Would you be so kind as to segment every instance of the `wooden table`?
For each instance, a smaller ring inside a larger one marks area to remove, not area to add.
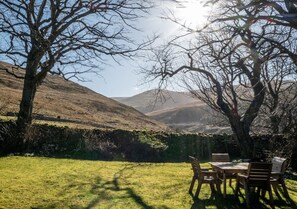
[[[226,176],[227,174],[242,173],[248,170],[248,167],[249,163],[235,162],[209,162],[213,169],[214,170],[218,172],[223,174],[223,187],[224,187],[223,192],[223,196],[225,199],[226,195]]]

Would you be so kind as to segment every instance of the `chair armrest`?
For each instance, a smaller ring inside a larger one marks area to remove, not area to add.
[[[215,171],[210,170],[208,171],[201,171],[201,176],[206,176],[210,177],[211,176],[215,178],[216,179],[218,179],[218,173]]]
[[[245,179],[249,177],[245,174],[239,173],[237,175],[238,178],[245,178]]]
[[[237,175],[236,182],[237,180],[237,184],[244,184],[244,182],[248,181],[248,176],[242,173],[238,173]]]
[[[276,179],[276,180],[280,179],[284,177],[284,174],[283,173],[275,172],[271,172],[270,178],[271,176],[272,179]]]
[[[275,175],[273,176],[278,175],[285,175],[283,173],[277,172],[271,172],[271,175]]]
[[[216,173],[218,172],[209,170],[207,171],[200,171],[204,174],[218,174]]]
[[[270,182],[278,182],[279,179],[274,177],[270,177]]]
[[[201,168],[201,170],[202,172],[207,171],[211,170],[209,169],[211,168]]]

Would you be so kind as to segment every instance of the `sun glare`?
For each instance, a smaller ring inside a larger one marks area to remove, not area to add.
[[[175,14],[177,18],[179,18],[184,23],[189,26],[193,27],[197,27],[201,26],[206,23],[207,19],[207,16],[210,11],[210,7],[204,6],[203,7],[203,2],[200,0],[185,0],[180,2],[178,6],[176,6],[175,10]]]

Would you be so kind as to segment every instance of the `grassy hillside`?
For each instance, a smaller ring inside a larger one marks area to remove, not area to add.
[[[156,111],[148,113],[146,114],[155,120],[165,122],[169,126],[175,129],[179,130],[183,130],[191,132],[220,134],[218,133],[231,133],[231,130],[226,120],[220,115],[204,104],[194,103],[190,103],[192,104],[185,105],[175,108]]]
[[[151,90],[136,95],[131,97],[121,98],[113,98],[118,101],[119,101],[124,104],[131,106],[140,111],[144,113],[148,113],[175,108],[180,107],[184,105],[188,105],[190,103],[197,103],[201,104],[201,101],[191,97],[189,94],[182,92],[176,92],[164,90],[160,93],[155,90]]]
[[[231,187],[227,186],[227,197],[224,198],[220,195],[211,196],[210,186],[203,184],[198,200],[194,199],[188,193],[188,191],[192,176],[192,171],[189,163],[140,163],[112,162],[77,160],[29,157],[6,157],[0,159],[0,208],[11,208],[15,209],[32,208],[85,208],[116,209],[120,208],[135,209],[151,209],[155,208],[162,209],[187,209],[191,208],[204,209],[212,209],[216,208],[225,209],[241,209],[246,207],[242,197],[238,200],[234,194],[234,180]],[[274,195],[274,204],[276,209],[289,209],[296,208],[297,200],[297,184],[296,180],[285,180],[292,200],[279,199]],[[267,201],[268,195],[266,191],[266,201],[260,198],[260,202],[253,201],[253,208],[270,208]],[[208,163],[203,163],[202,167],[209,167]],[[194,189],[195,192],[197,184],[196,182]]]
[[[114,98],[118,101],[124,104],[131,106],[140,111],[144,113],[148,116],[158,121],[162,122],[166,124],[174,129],[192,132],[215,133],[230,133],[231,129],[225,119],[221,115],[216,112],[212,111],[206,104],[196,98],[191,97],[189,93],[184,92],[162,91],[161,96],[156,94],[156,91],[152,90],[131,97],[123,98]]]
[[[66,81],[60,77],[51,75],[48,75],[42,85],[38,88],[34,105],[34,114],[35,122],[45,121],[47,123],[53,123],[61,125],[65,125],[86,128],[102,128],[140,130],[146,129],[151,130],[163,130],[168,129],[166,125],[151,119],[133,108],[122,104],[79,85],[71,81]],[[8,74],[4,71],[6,69],[15,71],[21,75],[23,70],[13,69],[11,65],[1,62],[0,63],[0,95],[1,99],[0,104],[0,111],[3,119],[3,115],[12,115],[18,112],[21,95],[22,85],[23,81]]]

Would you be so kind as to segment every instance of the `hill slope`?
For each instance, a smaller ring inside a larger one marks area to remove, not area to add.
[[[191,97],[188,93],[163,90],[160,94],[157,95],[158,92],[154,90],[150,90],[136,95],[131,97],[119,98],[113,98],[118,101],[119,101],[124,104],[131,106],[140,111],[144,113],[149,113],[164,110],[176,108],[193,103],[196,103],[203,104],[202,102],[198,100]]]
[[[104,128],[142,130],[163,130],[167,129],[167,126],[148,117],[131,107],[129,107],[116,101],[99,94],[85,87],[83,87],[71,81],[67,81],[57,76],[48,75],[46,79],[38,89],[35,100],[33,113],[34,112],[35,119],[59,122],[64,122],[74,124],[80,127],[89,128]],[[0,62],[0,95],[1,99],[0,104],[0,109],[1,115],[10,115],[18,112],[19,105],[23,81],[14,77],[14,76],[8,74],[2,69],[12,69],[12,65],[6,63]],[[20,69],[17,73],[22,73]]]
[[[123,98],[113,98],[124,104],[131,106],[140,111],[144,113],[154,119],[167,124],[169,126],[175,129],[180,130],[192,132],[219,133],[230,133],[230,129],[228,125],[221,115],[211,110],[206,104],[184,92],[162,91],[162,98],[156,98],[155,90],[151,90],[131,97]]]

